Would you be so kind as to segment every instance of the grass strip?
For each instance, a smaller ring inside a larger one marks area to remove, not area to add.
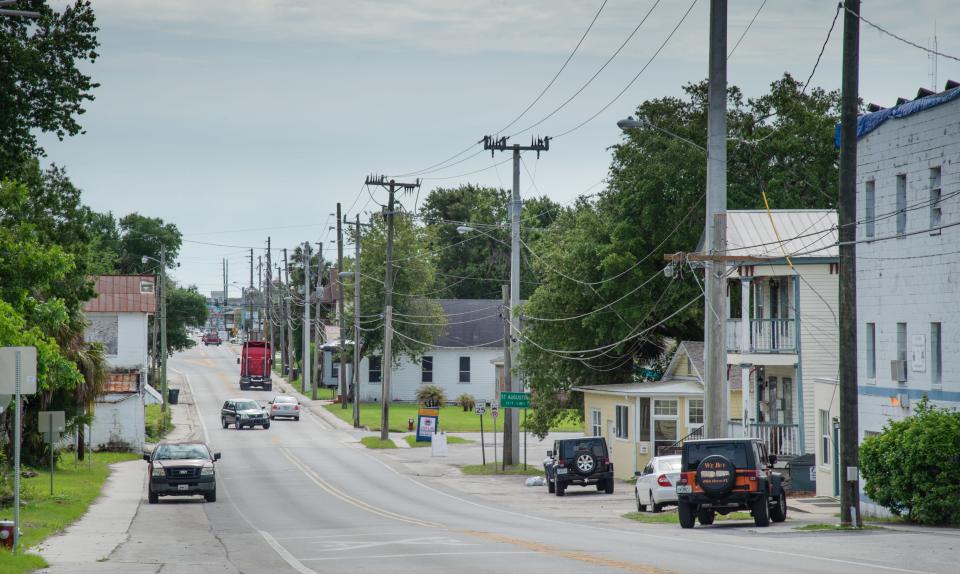
[[[164,414],[162,411],[162,405],[156,404],[145,405],[144,412],[146,438],[147,442],[157,442],[163,439],[174,427],[172,420],[171,413],[169,409]]]
[[[532,464],[528,464],[525,470],[522,464],[514,465],[507,465],[505,470],[501,464],[488,463],[485,465],[464,465],[460,467],[463,473],[467,475],[518,475],[539,476],[543,476],[543,469]]]
[[[679,520],[676,511],[669,511],[660,513],[640,512],[631,512],[623,515],[621,517],[638,522],[652,524],[678,524]],[[716,514],[715,521],[742,520],[752,520],[752,516],[746,512],[733,512],[726,515]]]
[[[480,417],[472,411],[464,412],[461,408],[454,406],[445,406],[440,409],[438,425],[440,430],[448,432],[480,432]],[[407,403],[391,403],[389,411],[389,431],[394,432],[408,432],[408,421],[412,418],[415,429],[419,405]],[[360,424],[372,430],[380,430],[381,407],[379,403],[360,403]],[[572,418],[567,417],[551,428],[551,432],[583,432],[583,425]],[[339,405],[327,405],[325,408],[346,422],[352,423],[352,409],[342,410]],[[488,410],[484,417],[483,425],[486,432],[493,431],[493,421]],[[502,419],[498,419],[497,431],[502,433]],[[533,409],[530,409],[530,416],[533,417]]]
[[[367,448],[376,449],[393,449],[397,448],[396,444],[390,439],[382,439],[378,437],[369,436],[361,438],[361,443],[364,444]]]
[[[431,443],[427,441],[417,442],[416,440],[416,436],[412,435],[408,435],[403,438],[411,448],[417,448],[430,447]],[[476,443],[477,441],[466,439],[460,437],[448,435],[447,438],[447,444],[465,444]]]

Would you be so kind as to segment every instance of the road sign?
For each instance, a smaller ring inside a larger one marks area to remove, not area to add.
[[[491,404],[491,417],[494,419],[498,418],[499,414],[499,407],[497,404],[493,404],[492,406]]]
[[[529,393],[523,392],[500,392],[500,405],[505,408],[529,408]]]
[[[13,395],[15,390],[16,356],[19,351],[21,356],[20,363],[20,391],[22,395],[36,393],[37,374],[36,370],[37,352],[36,347],[5,347],[0,349],[0,393]]]
[[[418,419],[416,437],[416,442],[430,442],[433,436],[437,431],[439,413],[439,409],[433,408],[420,408],[418,411]]]
[[[65,411],[40,411],[38,414],[38,428],[45,436],[46,441],[51,443],[58,439],[60,434],[65,432]]]
[[[486,413],[486,407],[483,405],[478,405],[475,409],[475,414],[482,416]]]

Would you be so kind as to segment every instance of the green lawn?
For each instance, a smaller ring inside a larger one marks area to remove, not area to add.
[[[140,455],[129,453],[93,453],[89,468],[86,460],[75,465],[72,458],[65,457],[58,465],[54,478],[54,496],[49,495],[49,470],[37,469],[38,476],[21,480],[22,500],[26,502],[21,511],[22,549],[34,546],[50,536],[60,532],[83,515],[89,506],[100,493],[101,488],[109,473],[108,465],[117,462],[139,459]],[[47,564],[41,557],[29,554],[10,555],[4,550],[0,550],[1,571],[5,574],[18,574],[35,570],[43,567]],[[7,507],[1,507],[0,515],[7,516],[12,510]]]
[[[678,517],[676,512],[663,512],[659,513],[639,512],[632,512],[622,515],[622,517],[642,523],[671,524],[678,524]],[[716,514],[715,521],[734,520],[744,520],[753,519],[749,512],[733,512],[726,515]]]
[[[171,414],[169,409],[162,418],[161,405],[155,404],[145,405],[145,422],[146,440],[149,442],[157,442],[166,436],[174,427],[171,421]]]
[[[397,447],[395,443],[390,439],[382,439],[378,437],[370,436],[361,438],[361,443],[368,448],[375,449],[396,449]]]
[[[422,442],[416,442],[416,436],[412,435],[409,435],[403,438],[412,448],[430,447],[431,443],[426,441]],[[466,439],[460,437],[447,435],[447,444],[463,444],[476,443],[477,441]]]
[[[504,471],[501,463],[495,465],[492,462],[485,465],[465,465],[460,467],[465,475],[525,475],[538,476],[543,475],[543,468],[532,464],[528,464],[525,470],[522,464],[514,465],[508,465]]]
[[[312,389],[308,388],[304,391],[302,388],[302,382],[299,378],[289,381],[289,382],[298,393],[305,399],[312,400]],[[335,389],[330,387],[318,387],[318,400],[333,400],[335,397]]]
[[[439,424],[439,429],[448,432],[480,432],[480,417],[472,411],[465,412],[458,406],[446,406],[440,409]],[[404,432],[408,430],[407,419],[413,419],[416,426],[418,405],[405,403],[393,403],[389,408],[390,432]],[[380,430],[380,403],[361,403],[360,408],[360,418],[361,426],[367,426],[372,430]],[[554,432],[581,432],[584,428],[579,424],[566,419],[550,430]],[[331,412],[347,422],[352,423],[352,409],[341,409],[339,405],[329,405],[325,407]],[[493,421],[488,410],[484,418],[484,431],[493,431]],[[502,416],[497,421],[497,430],[502,432]],[[523,417],[521,410],[521,422]]]

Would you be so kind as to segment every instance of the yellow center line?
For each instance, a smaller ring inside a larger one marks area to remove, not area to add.
[[[329,494],[353,506],[379,516],[412,524],[419,526],[431,528],[443,528],[441,524],[417,519],[398,514],[372,505],[349,495],[333,486],[296,457],[287,448],[280,448],[281,453],[296,467],[318,486]]]
[[[463,530],[464,533],[484,540],[514,545],[528,550],[544,554],[578,561],[593,565],[607,567],[640,574],[675,574],[675,571],[663,569],[638,563],[611,559],[587,553],[566,550],[545,544],[506,536],[488,532],[471,530]]]

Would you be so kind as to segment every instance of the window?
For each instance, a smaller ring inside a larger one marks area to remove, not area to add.
[[[821,436],[820,455],[820,465],[830,465],[830,452],[831,434],[832,430],[830,422],[829,411],[821,409],[819,411],[819,420]]]
[[[600,409],[591,409],[591,420],[592,436],[602,436],[602,422],[601,413]]]
[[[907,358],[907,323],[897,323],[897,360],[906,362]]]
[[[651,430],[650,426],[651,422],[650,413],[650,398],[641,397],[639,400],[639,424],[638,437],[639,441],[650,441],[650,436]]]
[[[865,183],[865,236],[871,238],[875,236],[875,220],[876,210],[875,187],[875,181],[872,180]]]
[[[459,383],[469,383],[471,380],[471,361],[469,355],[464,357],[459,357]]]
[[[678,414],[678,401],[674,398],[669,400],[654,400],[654,416],[657,417],[662,416],[671,417],[676,417]]]
[[[379,356],[370,356],[368,362],[368,381],[371,383],[382,383],[382,358]]]
[[[140,281],[140,294],[150,294],[154,293],[154,283],[151,281]]]
[[[688,432],[689,432],[695,429],[688,428],[695,425],[702,425],[704,422],[704,399],[694,399],[692,398],[687,400],[687,420]]]
[[[942,198],[941,179],[941,167],[930,168],[930,195],[929,199],[930,205],[930,235],[940,235],[940,229],[932,229],[941,226],[942,217],[941,196]]]
[[[340,365],[339,361],[331,361],[331,377],[335,379],[339,377],[339,369]]]
[[[615,432],[617,438],[625,439],[629,438],[629,407],[624,405],[616,405],[616,423]]]
[[[433,356],[424,356],[421,360],[421,383],[433,383]]]
[[[896,221],[896,226],[897,234],[902,236],[906,231],[906,221],[907,217],[906,208],[906,198],[907,190],[905,174],[898,174],[896,181],[896,208],[897,212]]]
[[[867,378],[874,379],[876,378],[876,340],[875,323],[866,323],[866,372]]]
[[[933,386],[940,386],[942,383],[942,360],[941,323],[934,321],[931,325],[931,333],[930,337],[931,345],[930,359],[931,365],[931,381]]]

